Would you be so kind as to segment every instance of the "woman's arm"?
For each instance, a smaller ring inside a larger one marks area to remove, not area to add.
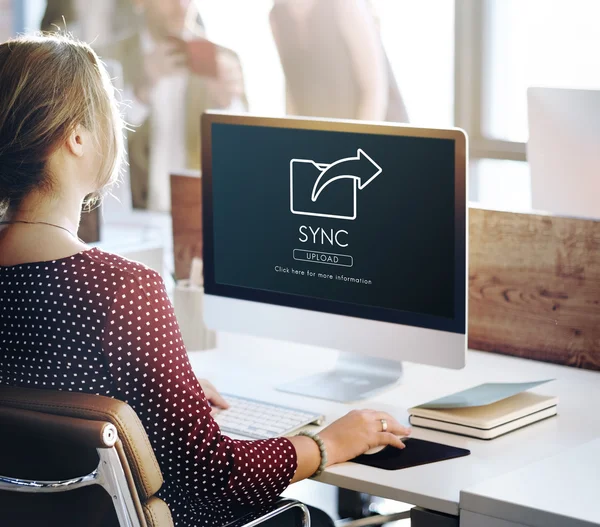
[[[310,477],[316,472],[320,464],[321,460],[320,452],[319,448],[314,440],[305,436],[297,436],[289,438],[293,445],[296,451],[297,461],[297,468],[293,478],[290,483],[294,483]]]
[[[365,0],[335,0],[337,4],[337,14],[341,30],[351,55],[354,69],[361,93],[357,115],[358,120],[385,120],[388,102],[388,77],[385,57],[379,33],[373,16]]]
[[[159,273],[136,266],[136,272],[122,277],[122,286],[112,299],[108,318],[101,343],[118,397],[132,407],[144,425],[165,478],[180,482],[206,502],[222,503],[225,498],[242,505],[262,505],[276,498],[289,484],[309,477],[315,473],[321,462],[320,451],[313,439],[306,437],[278,438],[254,441],[238,441],[223,435],[211,414],[212,410],[193,371],[182,340],[172,305],[168,298]],[[323,430],[320,435],[326,446],[329,466],[352,458],[375,446],[389,444],[404,447],[399,438],[409,432],[387,414],[365,410],[351,412]],[[381,418],[388,422],[388,432],[382,432]]]
[[[211,408],[193,371],[182,340],[172,305],[168,298],[161,278],[156,272],[137,266],[122,277],[122,285],[111,300],[109,315],[101,343],[118,397],[132,407],[142,422],[152,445],[165,478],[179,483],[206,503],[219,504],[226,500],[242,505],[260,506],[274,500],[289,484],[297,470],[297,456],[295,446],[289,439],[283,438],[255,441],[238,441],[223,435],[211,414]],[[302,452],[310,450],[310,445],[303,441],[299,448],[303,464],[307,456]],[[318,466],[318,448],[316,456]]]

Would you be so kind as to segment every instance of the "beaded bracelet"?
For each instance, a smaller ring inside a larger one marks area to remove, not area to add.
[[[322,474],[325,469],[327,465],[328,458],[327,457],[327,452],[325,444],[318,434],[313,433],[306,431],[300,431],[296,436],[305,436],[313,439],[318,446],[320,451],[321,461],[317,470],[311,477],[317,477]]]

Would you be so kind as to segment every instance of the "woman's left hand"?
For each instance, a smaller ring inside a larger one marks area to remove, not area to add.
[[[212,383],[206,379],[197,378],[207,399],[211,405],[215,408],[221,409],[225,409],[229,408],[229,404],[227,402],[219,393]]]

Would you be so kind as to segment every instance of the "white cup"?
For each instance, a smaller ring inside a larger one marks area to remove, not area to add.
[[[175,287],[173,301],[175,313],[180,329],[184,343],[188,352],[210,349],[216,347],[216,336],[215,332],[207,329],[204,323],[203,312],[203,303],[204,291],[203,287],[191,285],[189,280],[179,280]]]

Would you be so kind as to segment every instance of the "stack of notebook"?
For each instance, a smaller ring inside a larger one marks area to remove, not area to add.
[[[411,425],[483,439],[492,439],[528,425],[556,415],[558,401],[557,397],[528,392],[526,390],[550,381],[547,380],[529,383],[488,383],[409,409]]]

